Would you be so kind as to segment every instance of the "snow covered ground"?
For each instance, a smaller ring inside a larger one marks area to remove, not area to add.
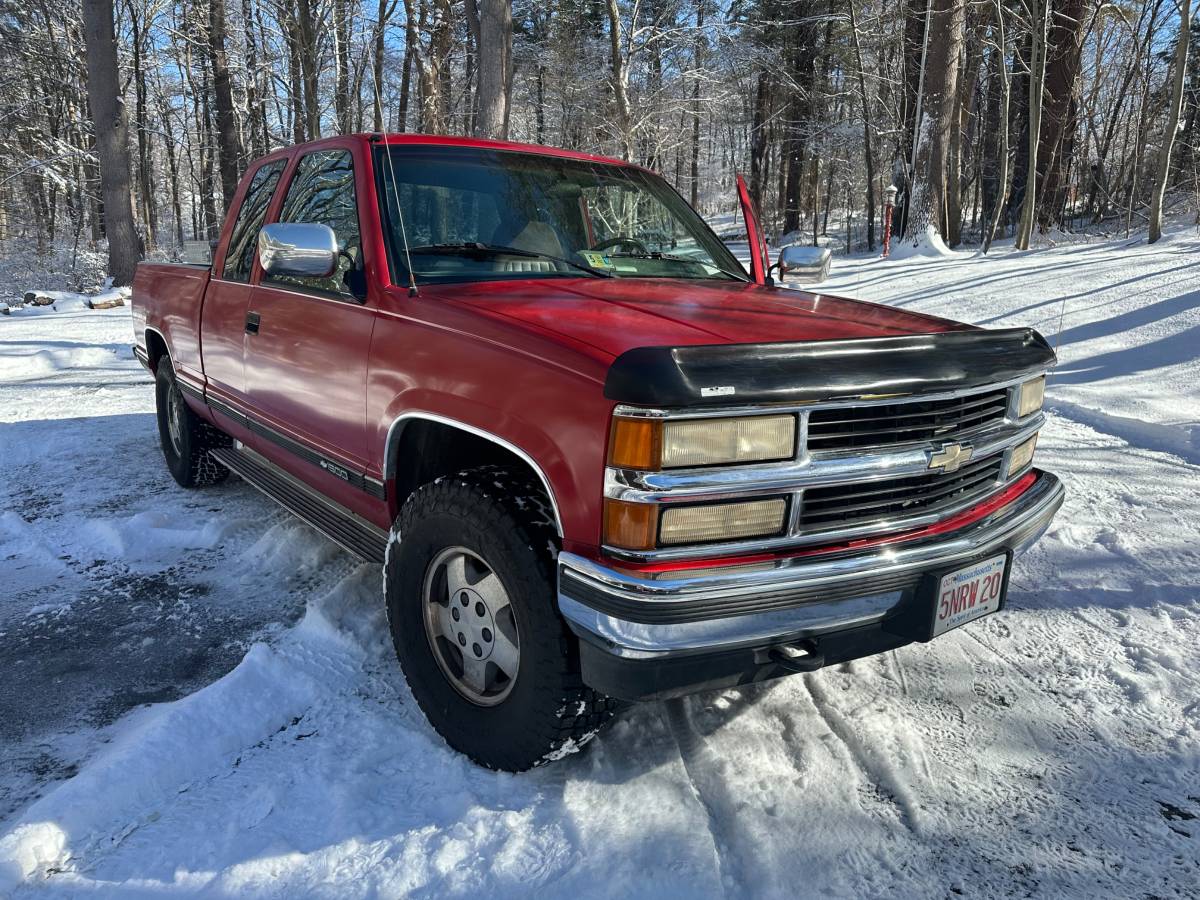
[[[1038,460],[1065,480],[1069,499],[1050,534],[1016,568],[1008,611],[924,644],[806,676],[632,709],[580,755],[521,777],[483,772],[446,749],[415,708],[386,640],[377,576],[236,481],[204,492],[180,492],[165,473],[154,436],[150,379],[129,354],[129,310],[57,312],[0,320],[0,855],[0,896],[164,895],[332,896],[884,896],[1197,897],[1200,882],[1200,233],[1188,227],[1153,247],[1114,241],[900,262],[838,259],[825,289],[992,325],[1035,324],[1061,346]]]

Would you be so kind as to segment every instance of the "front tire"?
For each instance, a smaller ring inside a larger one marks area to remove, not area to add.
[[[554,534],[540,487],[513,470],[489,466],[443,478],[419,488],[405,504],[395,524],[385,567],[385,588],[392,639],[413,695],[435,729],[454,748],[489,769],[522,771],[575,751],[594,736],[612,715],[617,702],[587,688],[580,678],[577,644],[556,610]]]
[[[158,427],[163,453],[168,469],[175,480],[181,487],[190,488],[222,482],[228,475],[228,470],[213,459],[208,450],[221,446],[228,446],[230,438],[196,415],[188,406],[180,389],[169,359],[165,356],[159,361],[156,371],[156,403]]]

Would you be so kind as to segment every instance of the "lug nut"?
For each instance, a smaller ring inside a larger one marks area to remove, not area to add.
[[[478,617],[483,617],[485,614],[485,605],[481,602],[477,602],[475,607],[475,611]]]
[[[460,602],[463,607],[467,607],[469,604],[469,598],[467,592],[462,592],[460,595]]]
[[[458,643],[459,641],[460,646],[465,646],[466,642],[465,634],[462,631],[457,634]]]
[[[472,646],[473,651],[476,657],[482,657],[482,649],[478,643],[474,643]]]
[[[492,642],[493,637],[492,633],[490,629],[486,627],[482,629],[482,637],[485,643],[489,643]]]
[[[452,618],[457,622],[460,618],[460,613],[458,608],[452,608],[451,611]]]

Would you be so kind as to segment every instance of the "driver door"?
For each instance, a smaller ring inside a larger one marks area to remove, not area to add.
[[[314,477],[317,465],[326,472],[362,472],[365,467],[365,403],[368,351],[376,312],[351,286],[361,281],[362,247],[356,187],[356,159],[352,148],[333,146],[304,153],[292,169],[277,221],[326,224],[333,229],[343,254],[337,270],[328,278],[269,276],[263,273],[250,298],[245,337],[245,371],[250,413],[273,433],[271,455],[302,478]]]

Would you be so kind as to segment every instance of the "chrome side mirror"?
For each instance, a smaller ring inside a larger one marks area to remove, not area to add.
[[[265,274],[298,277],[329,277],[336,270],[338,261],[338,249],[336,236],[331,228],[323,224],[301,223],[274,223],[264,226],[260,231],[257,244],[259,260]]]
[[[779,278],[786,284],[803,284],[821,282],[828,276],[832,259],[830,250],[825,248],[799,245],[790,245],[781,249],[778,260]]]

